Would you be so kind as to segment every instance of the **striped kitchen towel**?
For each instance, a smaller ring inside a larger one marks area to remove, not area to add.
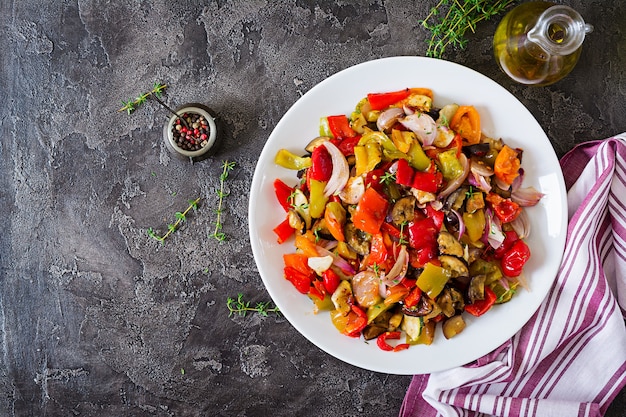
[[[626,329],[624,319],[626,312],[626,132],[612,138],[578,145],[560,160],[568,191],[569,222],[564,256],[554,286],[534,316],[515,336],[493,352],[466,366],[432,374],[414,376],[406,394],[400,413],[401,417],[467,416],[532,416],[536,417],[569,416],[603,416],[609,404],[626,384]]]

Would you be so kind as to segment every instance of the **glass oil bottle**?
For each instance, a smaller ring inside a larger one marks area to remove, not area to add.
[[[502,70],[511,78],[519,83],[536,86],[543,86],[551,84],[565,77],[574,67],[579,59],[585,35],[593,30],[592,26],[585,23],[579,13],[568,6],[539,1],[521,4],[510,11],[499,24],[496,30],[493,42],[495,58]]]

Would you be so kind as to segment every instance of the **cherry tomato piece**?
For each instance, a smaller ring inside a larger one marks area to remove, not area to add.
[[[501,265],[503,274],[508,277],[516,277],[520,275],[525,264],[530,257],[530,250],[524,240],[518,239],[507,252],[506,252],[501,260]]]

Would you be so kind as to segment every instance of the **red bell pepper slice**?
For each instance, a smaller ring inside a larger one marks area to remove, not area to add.
[[[367,95],[368,100],[373,111],[374,110],[382,110],[408,97],[411,93],[410,89],[406,88],[407,89],[392,92],[380,93],[371,93]]]
[[[488,311],[495,303],[497,297],[493,290],[489,287],[485,287],[485,298],[482,300],[478,300],[471,304],[467,304],[465,307],[465,311],[474,316],[478,317],[482,315]]]
[[[409,293],[405,298],[403,301],[405,307],[410,308],[415,307],[420,300],[422,295],[422,291],[419,287],[415,286]]]
[[[434,242],[436,244],[439,230],[436,226],[434,220],[430,216],[422,219],[413,221],[408,224],[409,244],[412,248],[418,249],[430,245]]]
[[[439,172],[428,172],[416,171],[413,180],[412,187],[422,191],[432,193],[436,193],[443,181],[443,175]]]
[[[431,204],[427,204],[424,209],[426,216],[432,218],[435,226],[440,231],[444,221],[445,215],[444,211],[434,209]]]
[[[408,225],[409,245],[413,250],[409,252],[411,265],[415,267],[422,267],[427,263],[437,257],[438,247],[437,240],[437,236],[440,229],[435,225],[433,218],[428,217],[420,220],[415,220]]]
[[[294,188],[289,186],[279,179],[276,179],[273,184],[275,192],[276,197],[281,206],[282,206],[287,213],[291,207],[291,195],[293,194]]]
[[[419,249],[409,249],[409,261],[411,265],[415,268],[423,268],[427,263],[431,263],[438,264],[436,242],[428,246],[424,246]]]
[[[404,227],[402,231],[395,226],[387,222],[384,222],[381,226],[381,231],[388,234],[391,237],[398,240],[403,240],[405,243],[408,239],[408,234]]]
[[[332,139],[331,142],[337,146],[337,147],[344,156],[349,156],[354,155],[354,148],[358,143],[361,138],[360,134],[355,136],[343,138],[344,139]]]
[[[501,265],[503,274],[508,277],[516,277],[520,275],[525,264],[531,256],[529,247],[527,245],[522,239],[518,239],[504,255],[501,260]]]
[[[369,187],[366,190],[358,204],[356,209],[352,217],[353,222],[356,228],[371,234],[375,234],[379,232],[387,214],[389,204],[387,200],[373,188]]]
[[[324,300],[325,296],[327,293],[325,288],[323,282],[317,279],[313,279],[312,281],[312,285],[309,290],[309,295],[317,298],[321,301]]]
[[[366,188],[372,188],[376,190],[380,194],[384,194],[384,184],[381,180],[385,174],[385,170],[380,168],[372,170],[366,173],[364,179],[364,184]]]
[[[295,230],[290,226],[288,218],[287,218],[272,230],[277,236],[277,242],[280,244],[284,243],[288,239],[294,234]]]
[[[370,247],[370,253],[367,259],[367,265],[381,265],[385,263],[388,259],[389,255],[387,248],[384,242],[383,236],[380,232],[372,235]]]
[[[284,275],[286,279],[290,281],[299,292],[303,294],[308,294],[310,290],[311,286],[311,281],[310,277],[304,274],[292,267],[288,266],[284,268]]]
[[[335,138],[349,138],[354,137],[358,135],[350,126],[347,116],[343,115],[337,115],[333,116],[329,116],[327,117],[329,128],[331,132]]]
[[[321,145],[314,149],[311,155],[311,166],[308,170],[307,177],[309,179],[321,181],[328,181],[331,176],[333,168],[332,161],[330,154],[325,146]]]
[[[415,171],[409,164],[407,160],[403,159],[399,159],[397,163],[396,179],[396,183],[400,185],[411,187],[413,184],[414,179]]]
[[[329,294],[333,294],[339,285],[341,280],[338,274],[331,269],[328,269],[322,273],[322,280],[324,287]]]
[[[397,331],[389,332],[389,331],[383,333],[377,337],[377,346],[381,349],[385,351],[391,351],[395,352],[407,349],[409,348],[409,344],[405,343],[396,345],[397,346],[392,346],[387,343],[387,340],[393,340],[400,339],[401,335],[401,331]]]
[[[362,309],[355,305],[351,305],[351,310],[348,314],[348,321],[344,330],[345,334],[351,337],[359,337],[362,331],[367,325],[368,320],[367,315]]]

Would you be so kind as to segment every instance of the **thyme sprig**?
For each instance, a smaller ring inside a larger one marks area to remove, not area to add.
[[[222,166],[223,170],[220,176],[220,188],[216,191],[219,199],[218,203],[218,207],[216,210],[216,220],[214,224],[215,227],[213,233],[209,236],[216,239],[220,242],[226,240],[226,235],[222,231],[222,221],[223,208],[222,210],[224,197],[228,197],[229,193],[225,191],[225,182],[229,175],[229,172],[233,170],[236,165],[234,161],[227,161],[223,161]]]
[[[150,237],[164,244],[165,239],[177,230],[181,223],[185,221],[190,210],[196,210],[199,202],[201,198],[198,198],[194,200],[188,200],[189,204],[186,210],[182,212],[176,212],[175,215],[176,220],[173,224],[168,224],[168,231],[164,235],[160,236],[156,232],[152,227],[148,228],[147,233]]]
[[[123,107],[118,110],[120,112],[125,111],[130,114],[138,107],[142,104],[151,96],[155,97],[163,106],[164,104],[160,99],[167,85],[156,82],[153,85],[153,89],[149,91],[140,95],[134,99],[130,99],[127,101],[122,100]]]
[[[468,29],[474,33],[478,23],[501,13],[516,0],[440,0],[438,4],[432,8],[426,18],[420,21],[421,25],[431,32],[431,38],[427,39],[428,47],[426,55],[430,57],[441,58],[447,47],[452,46],[464,49],[469,41],[465,38],[465,34]],[[449,6],[445,15],[443,10],[446,6]]]
[[[135,109],[146,101],[150,97],[157,101],[157,102],[175,116],[179,118],[183,125],[189,128],[187,121],[183,118],[174,110],[167,105],[161,98],[165,89],[167,85],[155,82],[151,91],[141,94],[137,98],[126,101],[122,100],[123,107],[118,110],[119,112],[126,111],[130,115]]]
[[[236,300],[229,296],[227,299],[227,306],[229,310],[229,318],[235,314],[245,317],[248,312],[254,312],[266,317],[271,313],[274,313],[280,316],[280,309],[270,301],[262,302],[257,302],[254,307],[250,307],[251,301],[245,301],[242,293],[239,293]]]

